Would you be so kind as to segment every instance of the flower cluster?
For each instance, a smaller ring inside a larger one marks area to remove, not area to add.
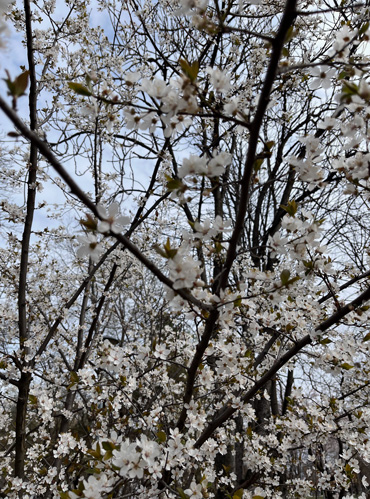
[[[196,87],[188,77],[184,76],[179,77],[171,79],[169,83],[157,77],[151,80],[144,78],[141,82],[139,89],[160,102],[160,106],[161,114],[159,118],[157,113],[151,111],[138,113],[133,107],[124,110],[126,125],[127,129],[142,130],[148,130],[152,134],[161,121],[164,128],[164,137],[170,137],[187,128],[191,125],[192,121],[189,117],[184,116],[184,113],[195,113],[198,109],[196,98]]]
[[[119,207],[118,203],[113,203],[109,206],[108,210],[100,203],[98,203],[96,208],[99,216],[101,220],[99,220],[97,227],[98,232],[103,233],[103,234],[112,231],[115,235],[123,231],[125,226],[127,226],[130,222],[130,218],[126,216],[119,215]]]
[[[272,249],[272,255],[282,254],[283,255],[289,254],[290,257],[301,260],[307,255],[307,251],[313,251],[319,254],[323,253],[326,248],[320,245],[320,235],[321,231],[320,224],[315,219],[314,215],[310,212],[302,210],[301,217],[285,214],[281,226],[288,236],[282,237],[278,231],[269,239],[269,243]]]
[[[121,233],[130,222],[130,217],[119,215],[119,207],[118,203],[112,203],[107,210],[101,203],[98,203],[96,208],[100,219],[96,225],[96,232],[103,234],[107,234],[111,231],[115,234]],[[99,261],[100,257],[104,251],[104,249],[102,245],[94,234],[89,233],[85,236],[77,236],[78,242],[83,245],[77,249],[77,258],[82,258],[88,256],[95,263]],[[88,221],[86,225],[92,229],[93,228],[93,222]]]
[[[232,156],[228,153],[223,151],[219,153],[215,152],[210,160],[204,156],[200,157],[193,155],[183,159],[182,166],[179,168],[178,175],[181,179],[187,176],[194,175],[202,175],[210,178],[222,175],[225,171],[226,167],[231,164]]]
[[[7,25],[3,19],[5,14],[9,7],[12,2],[12,0],[1,0],[0,3],[0,48],[4,46],[6,43],[2,40],[2,36],[7,34]]]
[[[112,461],[113,465],[117,467],[121,476],[131,478],[142,478],[145,470],[159,478],[161,477],[160,467],[158,459],[161,454],[161,449],[158,443],[147,438],[146,435],[142,435],[136,442],[131,442],[127,439],[123,441],[119,444],[119,450],[113,450],[113,457]]]
[[[309,188],[312,189],[318,184],[322,185],[324,178],[324,172],[320,165],[322,158],[323,149],[320,146],[320,140],[312,135],[308,135],[301,138],[300,141],[305,147],[306,153],[304,158],[293,156],[288,158],[290,164],[295,167],[295,168],[301,181],[309,183]]]
[[[168,265],[171,279],[174,282],[173,289],[192,288],[197,284],[198,286],[201,273],[200,263],[193,258],[189,253],[188,246],[184,244],[179,247],[175,255],[168,260]]]
[[[202,240],[206,241],[211,239],[219,234],[230,231],[231,229],[231,220],[224,220],[218,215],[213,222],[213,227],[211,227],[212,220],[208,219],[204,220],[204,222],[194,222],[194,228],[195,232],[193,238]]]

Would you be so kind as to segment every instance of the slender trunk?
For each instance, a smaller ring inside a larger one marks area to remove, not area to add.
[[[244,455],[244,439],[242,436],[244,432],[243,425],[243,416],[239,414],[236,419],[236,430],[241,436],[240,440],[235,442],[235,472],[237,479],[238,484],[243,481],[244,473],[243,463]]]
[[[287,380],[286,385],[284,397],[282,409],[282,413],[283,417],[286,414],[289,403],[289,398],[291,394],[292,389],[294,380],[294,377],[293,370],[289,369],[288,372]]]
[[[271,381],[270,393],[271,407],[271,411],[273,416],[278,416],[279,414],[279,407],[277,397],[277,385],[276,378],[273,378]]]
[[[90,282],[85,289],[81,307],[79,322],[79,328],[77,336],[77,344],[76,355],[74,364],[73,368],[75,372],[79,370],[83,347],[83,328],[85,324],[86,314],[90,292]],[[57,435],[59,435],[68,431],[70,424],[69,420],[63,413],[60,417],[60,422],[56,429]],[[74,402],[76,395],[76,391],[69,391],[66,397],[64,408],[67,413],[71,411],[73,407]],[[62,459],[58,457],[54,460],[53,464],[57,469],[58,473],[60,472]],[[47,492],[46,498],[51,496],[51,492]]]
[[[18,297],[18,313],[19,335],[20,348],[22,353],[22,370],[19,382],[19,388],[17,404],[16,423],[16,442],[15,447],[16,451],[14,472],[16,477],[24,479],[25,473],[24,469],[26,452],[26,419],[28,398],[32,376],[26,369],[28,365],[27,359],[28,349],[26,342],[29,337],[29,327],[27,321],[27,303],[26,290],[30,240],[35,207],[36,189],[37,155],[37,149],[35,145],[31,144],[30,149],[30,156],[28,166],[28,175],[27,208],[22,241],[19,284]],[[30,80],[29,103],[30,129],[36,131],[36,82],[34,62],[33,57],[32,34],[30,0],[24,0],[26,27],[27,52],[28,58]]]
[[[26,423],[27,405],[31,378],[31,374],[22,372],[19,384],[19,390],[17,403],[16,422],[16,444],[15,448],[16,452],[15,463],[15,475],[23,480],[24,476],[24,469],[26,450]]]

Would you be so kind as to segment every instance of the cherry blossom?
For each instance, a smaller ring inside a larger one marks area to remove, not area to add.
[[[9,0],[2,0],[0,3],[0,48],[6,46],[6,41],[3,40],[3,36],[5,36],[9,35],[8,26],[4,20],[2,19],[4,15],[7,11],[9,7],[12,2]]]
[[[131,109],[125,109],[124,111],[126,127],[129,129],[133,129],[136,130],[140,127],[141,123],[140,124],[141,116],[136,114],[136,112],[134,108],[129,108]]]
[[[240,102],[238,98],[233,98],[224,104],[224,112],[229,115],[236,116],[240,110]]]
[[[199,175],[206,174],[207,170],[207,159],[205,156],[201,157],[198,157],[194,155],[190,155],[189,158],[184,158],[182,165],[179,169],[178,174],[179,178],[183,178],[188,175],[192,175],[197,174]]]
[[[141,76],[140,72],[130,72],[132,73],[127,73],[124,75],[125,83],[130,86],[135,84],[139,80]]]
[[[112,481],[104,474],[100,474],[98,478],[94,476],[90,476],[87,480],[84,480],[84,487],[83,494],[85,498],[90,499],[96,499],[102,496],[102,492],[103,493],[112,486]],[[71,498],[76,498],[79,496],[72,492],[70,495]]]
[[[101,203],[98,203],[97,208],[98,213],[102,220],[98,222],[97,230],[102,233],[107,233],[105,232],[111,231],[116,234],[123,231],[124,227],[130,223],[130,218],[126,216],[119,216],[119,203],[113,203],[108,207],[108,211]]]
[[[199,12],[198,11],[202,12],[206,10],[208,4],[208,0],[181,0],[180,5],[181,5],[180,9],[176,10],[176,15],[190,15],[194,14],[193,10],[193,8],[195,12]]]
[[[140,117],[142,118],[138,126],[139,130],[144,130],[149,129],[149,133],[154,133],[157,127],[159,122],[159,118],[157,116],[154,112],[152,112]],[[135,128],[134,126],[131,128]]]
[[[222,216],[217,215],[213,223],[213,227],[216,232],[219,233],[225,232],[229,232],[231,231],[232,221],[230,220],[224,220],[220,217]]]
[[[207,175],[210,177],[218,176],[224,173],[226,167],[231,164],[232,156],[228,153],[223,151],[219,153],[214,153],[212,158],[209,163]]]
[[[207,72],[210,76],[210,80],[211,84],[216,91],[222,92],[226,92],[230,89],[231,85],[229,77],[221,70],[222,69],[209,67],[206,70]]]
[[[314,90],[321,87],[325,89],[329,89],[332,84],[332,80],[336,73],[335,68],[331,68],[328,66],[322,65],[324,66],[314,67],[311,69],[310,73],[315,79],[310,82],[310,88]]]
[[[131,443],[127,440],[121,443],[119,450],[113,450],[113,458],[112,463],[120,469],[120,476],[127,476],[132,470],[132,475],[136,474],[135,468],[137,462],[140,457],[140,453],[136,451],[136,443]]]
[[[100,243],[97,240],[95,236],[91,234],[87,234],[86,236],[77,236],[77,239],[82,246],[77,250],[77,257],[82,258],[86,256],[90,257],[93,262],[97,262],[104,250]]]
[[[201,272],[199,263],[192,258],[191,256],[186,254],[185,246],[178,249],[176,254],[173,258],[169,259],[168,264],[170,272],[170,276],[174,282],[173,289],[189,288],[193,287],[194,283],[199,279]]]
[[[0,391],[3,399],[0,408],[0,494],[7,497],[84,498],[239,497],[252,498],[365,497],[368,493],[370,453],[370,383],[369,204],[370,200],[369,109],[369,31],[367,6],[348,2],[235,0],[223,5],[205,0],[111,1],[33,2],[21,4],[0,3],[0,10],[15,29],[14,52],[22,39],[25,65],[18,73],[4,51],[5,90],[0,97],[0,110],[4,113],[0,168],[1,199],[0,206]],[[82,235],[78,235],[78,221],[87,210]]]
[[[154,78],[153,80],[149,80],[145,78],[145,79],[142,80],[140,90],[141,90],[147,93],[151,96],[159,99],[167,95],[169,88],[166,83],[166,82],[158,78]]]
[[[192,482],[189,488],[184,491],[190,498],[198,499],[202,499],[203,497],[203,491],[202,486],[201,484],[197,484],[194,482]]]
[[[155,466],[157,457],[160,456],[161,452],[159,445],[155,441],[151,441],[144,435],[142,435],[140,441],[138,441],[138,445],[141,447],[142,457],[146,464],[146,466],[150,467]]]

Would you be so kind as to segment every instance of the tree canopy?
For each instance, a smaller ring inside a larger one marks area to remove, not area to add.
[[[8,118],[1,141],[0,282],[0,496],[12,498],[103,498],[236,499],[287,498],[366,499],[370,492],[370,164],[369,1],[335,0],[83,0],[1,2],[0,25],[3,76],[6,90],[0,97],[1,116]],[[23,53],[27,64],[12,74],[10,59],[13,49]],[[24,39],[15,49],[12,39]]]

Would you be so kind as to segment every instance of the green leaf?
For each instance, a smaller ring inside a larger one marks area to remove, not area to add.
[[[79,497],[83,497],[83,491],[81,490],[76,489],[72,489],[72,491],[70,492],[72,492]]]
[[[342,89],[342,93],[346,96],[357,95],[358,93],[358,87],[357,85],[346,80],[343,81]]]
[[[359,33],[360,35],[365,34],[369,27],[369,22],[367,22],[363,24],[359,30]]]
[[[37,405],[37,401],[38,401],[37,397],[34,395],[29,395],[28,399],[30,403],[30,404],[35,405]]]
[[[76,93],[80,95],[87,96],[91,96],[92,94],[90,90],[82,84],[74,82],[68,82],[68,84],[69,88],[73,90]]]
[[[259,171],[264,161],[264,158],[256,158],[254,162],[253,167],[254,171],[257,172]]]
[[[345,362],[346,363],[341,364],[340,367],[346,370],[349,370],[353,368],[354,366],[351,365]]]
[[[234,493],[233,498],[234,499],[241,499],[243,495],[243,489],[239,489]]]
[[[249,440],[252,440],[252,436],[253,432],[252,428],[249,425],[246,431],[247,436]]]
[[[254,499],[264,499],[264,497],[259,495],[255,495],[251,498]]]
[[[319,342],[321,345],[326,345],[332,343],[332,342],[333,341],[328,338],[323,338],[325,339],[320,339]]]
[[[172,259],[177,254],[178,250],[173,248],[171,248],[170,240],[168,237],[167,240],[164,246],[164,247],[166,254],[167,258]]]
[[[91,231],[95,231],[97,228],[97,220],[94,218],[89,214],[86,215],[86,220],[82,219],[80,221],[81,225],[83,225],[87,230]]]
[[[107,441],[103,441],[102,444],[103,449],[106,451],[112,451],[116,449],[116,446],[111,442]]]
[[[284,286],[288,284],[290,275],[290,271],[287,269],[286,269],[281,272],[280,277],[282,285]]]
[[[216,241],[218,240],[214,241],[215,250],[216,254],[217,254],[221,253],[224,248],[223,248],[222,244],[218,241]]]
[[[233,306],[234,304],[234,308],[241,307],[242,303],[242,297],[239,295],[234,301]]]
[[[167,258],[172,259],[176,255],[178,250],[173,248],[171,248],[171,246],[169,238],[167,238],[167,240],[165,244],[164,243],[164,247],[166,254]]]
[[[305,272],[306,277],[308,275],[313,271],[315,267],[313,262],[311,261],[307,261],[303,260],[303,263],[307,270]]]
[[[155,244],[153,247],[154,250],[161,256],[165,258],[167,258],[167,255],[158,244]]]
[[[100,472],[99,468],[95,468],[97,467],[93,468],[89,468],[85,470],[86,474],[91,475],[95,475],[100,473]],[[84,482],[79,482],[82,483]]]
[[[181,498],[182,499],[189,499],[189,496],[186,494],[185,493],[182,488],[178,487],[177,490],[177,491],[179,494]]]
[[[176,179],[166,175],[167,183],[167,189],[170,191],[179,191],[184,192],[187,188],[180,179]]]
[[[370,332],[368,333],[367,333],[363,340],[363,342],[366,342],[370,340]]]
[[[113,458],[113,451],[106,451],[105,456],[104,454],[104,459],[105,461]]]
[[[8,78],[4,79],[7,85],[8,89],[8,94],[16,98],[22,96],[27,88],[29,76],[29,70],[22,72],[22,73],[16,77],[14,81],[11,80],[10,75],[8,71],[6,71]]]
[[[98,458],[102,458],[101,450],[100,445],[98,442],[96,445],[96,449],[90,449],[86,452],[94,457],[100,459]]]
[[[286,206],[282,205],[280,205],[281,208],[287,212],[290,216],[294,217],[297,212],[298,208],[298,206],[295,200],[292,200],[291,202],[290,200]]]
[[[24,95],[24,93],[28,85],[29,73],[28,69],[22,73],[14,80],[15,94],[12,94],[18,97]]]
[[[63,499],[70,499],[70,496],[68,492],[59,491],[60,498]]]
[[[170,241],[168,237],[166,242],[163,246],[164,250],[158,245],[154,245],[153,247],[158,254],[165,258],[170,259],[174,258],[178,251],[177,249],[171,247]]]
[[[298,276],[296,276],[288,280],[287,285],[293,284],[295,282],[301,279],[300,278],[299,276]]]
[[[349,463],[346,463],[345,467],[344,469],[347,476],[348,476],[351,480],[353,475],[352,471],[353,469]]]
[[[286,33],[285,37],[284,44],[289,42],[292,38],[293,37],[293,33],[294,27],[292,26],[290,26]]]
[[[199,61],[195,61],[191,64],[184,59],[179,59],[179,63],[183,71],[188,78],[193,82],[195,81],[199,72]]]
[[[341,71],[338,76],[338,79],[342,80],[343,79],[347,77],[348,77],[348,75],[347,71]]]
[[[167,437],[166,433],[163,431],[158,431],[157,434],[158,441],[161,443],[164,443],[166,441]]]

